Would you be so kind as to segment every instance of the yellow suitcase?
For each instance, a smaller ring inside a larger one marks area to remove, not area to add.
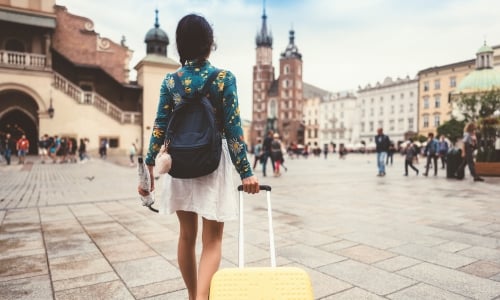
[[[308,274],[304,270],[294,267],[276,267],[276,257],[272,219],[271,199],[270,198],[271,187],[266,185],[261,185],[260,190],[266,190],[269,225],[269,235],[271,267],[244,267],[243,197],[242,186],[238,186],[239,194],[239,247],[238,255],[239,259],[238,268],[221,269],[215,273],[212,279],[210,289],[210,300],[314,300],[311,282]]]

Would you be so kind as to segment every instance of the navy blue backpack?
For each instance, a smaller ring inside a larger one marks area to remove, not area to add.
[[[168,146],[168,152],[172,159],[172,165],[169,174],[175,178],[195,178],[210,174],[218,168],[220,162],[222,149],[222,135],[217,125],[216,120],[215,108],[207,97],[210,85],[211,85],[220,71],[216,70],[209,75],[201,91],[195,91],[191,94],[186,94],[178,76],[174,74],[175,87],[182,99],[174,108],[166,132],[166,143]]]

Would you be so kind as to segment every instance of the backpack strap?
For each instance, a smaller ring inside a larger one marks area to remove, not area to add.
[[[201,90],[201,94],[204,95],[209,91],[210,85],[216,78],[220,72],[220,70],[219,69],[215,69],[212,73],[209,74],[206,81],[203,86]],[[179,77],[177,73],[173,73],[174,82],[175,84],[175,88],[181,97],[182,98],[186,97],[186,93],[183,87]]]

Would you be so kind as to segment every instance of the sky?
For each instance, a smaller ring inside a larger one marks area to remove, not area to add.
[[[273,35],[273,64],[275,68],[275,76],[279,76],[279,57],[289,43],[289,32],[292,27],[295,32],[295,44],[302,55],[303,65],[303,81],[328,91],[357,91],[358,87],[381,82],[388,76],[393,78],[406,77],[415,78],[420,70],[475,58],[475,53],[485,42],[491,46],[500,45],[500,0],[421,0],[417,1],[383,0],[266,0],[265,5],[268,27]],[[252,84],[252,74],[256,59],[255,38],[261,27],[264,1],[259,0],[90,0],[56,0],[56,4],[66,6],[70,13],[91,19],[94,24],[94,29],[100,36],[119,43],[125,35],[127,46],[134,51],[130,66],[131,70],[146,55],[145,34],[154,27],[155,9],[159,9],[159,24],[171,39],[166,54],[177,62],[178,58],[175,43],[175,31],[177,23],[185,14],[194,13],[204,16],[213,27],[217,49],[209,58],[210,62],[219,68],[231,70],[236,76],[242,118],[251,120]],[[132,71],[130,80],[136,80],[136,74]]]

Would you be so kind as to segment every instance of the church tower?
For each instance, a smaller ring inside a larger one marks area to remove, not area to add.
[[[273,111],[270,111],[269,104],[268,94],[274,81],[274,68],[272,64],[272,46],[273,40],[271,32],[267,29],[267,17],[264,4],[262,19],[262,25],[256,36],[256,63],[253,68],[253,89],[252,112],[252,121],[250,139],[251,145],[255,145],[258,137],[263,138],[266,134],[265,132],[268,127],[268,121],[277,117],[276,106]]]
[[[280,75],[278,81],[278,87],[280,115],[279,114],[277,125],[280,130],[281,140],[287,145],[292,142],[296,142],[300,144],[304,144],[304,138],[303,109],[303,91],[302,68],[302,56],[295,44],[295,32],[293,29],[289,31],[289,43],[284,52],[281,53],[280,62]]]

